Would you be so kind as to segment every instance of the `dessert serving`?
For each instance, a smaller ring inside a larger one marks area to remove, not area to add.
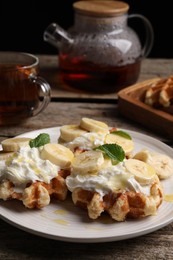
[[[46,134],[41,134],[33,140],[26,138],[15,138],[4,140],[2,143],[3,150],[1,153],[1,159],[2,157],[0,168],[0,198],[4,200],[14,199],[21,200],[27,208],[41,208],[47,206],[50,202],[50,197],[54,197],[59,200],[65,200],[67,195],[67,188],[65,182],[65,177],[69,174],[71,161],[73,157],[73,153],[67,148],[59,144],[51,144]]]
[[[123,130],[111,127],[104,122],[88,118],[82,118],[78,125],[64,125],[59,128],[59,135],[57,132],[57,143],[51,141],[49,135],[45,133],[40,134],[34,138],[23,137],[7,139],[2,142],[2,146],[0,166],[0,199],[5,201],[14,199],[22,201],[23,205],[27,208],[43,208],[48,206],[51,202],[53,196],[56,200],[57,206],[59,200],[66,205],[66,198],[70,199],[75,207],[83,208],[91,219],[97,219],[103,214],[110,216],[112,220],[119,221],[123,221],[129,218],[133,218],[138,219],[157,214],[157,210],[162,205],[164,193],[162,185],[162,179],[170,178],[173,174],[173,159],[166,155],[158,152],[144,149],[137,151],[135,149],[135,142],[129,133]]]
[[[134,159],[126,159],[115,165],[112,164],[111,160],[103,158],[102,152],[96,151],[85,152],[77,156],[72,163],[72,171],[71,175],[67,177],[66,181],[68,189],[72,192],[72,198],[75,205],[87,209],[89,217],[92,219],[97,219],[105,210],[115,221],[122,221],[129,217],[134,218],[139,218],[151,215],[155,215],[158,208],[162,202],[163,196],[163,190],[160,181],[153,168],[145,163]]]

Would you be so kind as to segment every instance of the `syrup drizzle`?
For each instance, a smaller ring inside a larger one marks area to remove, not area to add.
[[[169,202],[173,202],[173,194],[168,194],[164,195],[164,201]]]

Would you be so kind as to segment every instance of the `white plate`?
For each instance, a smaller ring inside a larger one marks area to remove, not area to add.
[[[168,202],[163,202],[158,211],[156,216],[152,216],[139,220],[129,220],[120,223],[111,220],[109,216],[101,216],[97,221],[90,220],[87,216],[87,212],[74,206],[70,199],[64,202],[53,201],[46,207],[40,210],[31,210],[24,207],[20,201],[0,201],[0,217],[7,222],[21,229],[39,236],[57,240],[86,243],[115,241],[127,239],[150,233],[167,225],[173,221],[173,210],[172,203]],[[126,130],[131,135],[135,143],[135,150],[137,151],[143,148],[151,149],[172,156],[173,153],[173,149],[161,142],[153,138],[133,131]],[[37,130],[20,135],[21,136],[27,136],[32,138],[36,137],[39,133],[46,133],[50,134],[51,140],[52,142],[56,142],[59,135],[59,127],[52,128],[49,128]],[[166,194],[170,194],[173,183],[173,177],[163,181],[164,190]]]

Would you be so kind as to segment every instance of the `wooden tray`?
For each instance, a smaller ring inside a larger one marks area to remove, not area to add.
[[[172,106],[168,108],[168,112],[158,109],[151,107],[143,102],[146,90],[147,90],[149,84],[157,81],[161,78],[153,78],[155,79],[150,79],[133,85],[121,90],[117,93],[118,97],[118,111],[124,116],[130,119],[140,123],[142,125],[164,136],[167,138],[173,139],[173,114],[171,114],[171,109],[173,110]]]

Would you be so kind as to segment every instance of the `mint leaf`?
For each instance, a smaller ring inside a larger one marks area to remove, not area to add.
[[[132,140],[131,136],[126,132],[121,130],[116,130],[118,131],[112,131],[111,134],[119,135],[120,136],[129,140]]]
[[[48,143],[50,143],[50,137],[49,135],[45,133],[43,133],[39,134],[35,139],[30,140],[29,144],[31,148],[35,147],[39,147],[44,145]]]
[[[96,147],[96,150],[98,150],[102,151],[105,155],[105,156],[109,157],[114,165],[124,160],[125,156],[125,153],[122,147],[116,144],[106,144]]]

